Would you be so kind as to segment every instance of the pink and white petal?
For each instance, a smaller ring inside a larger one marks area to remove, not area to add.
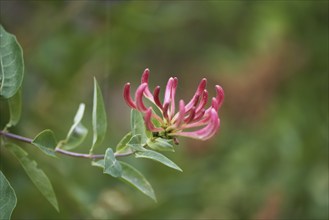
[[[196,107],[199,101],[200,97],[199,93],[198,95],[197,93],[193,98],[194,103],[189,102],[192,104],[190,105],[185,107],[185,112],[187,113],[191,111],[192,107]]]
[[[149,77],[150,72],[148,68],[146,68],[143,73],[141,79],[141,84],[146,83],[148,85]],[[149,89],[149,87],[147,86],[145,90],[144,89],[144,93],[145,97],[152,101],[153,101],[153,96]]]
[[[158,86],[154,89],[153,98],[154,96],[154,100],[153,100],[156,105],[158,106],[160,110],[163,110],[163,107],[159,98],[160,88],[160,86]]]
[[[172,136],[181,136],[193,138],[195,139],[206,140],[212,137],[218,130],[220,126],[220,120],[217,115],[217,111],[216,113],[215,109],[212,109],[210,115],[211,113],[211,119],[208,124],[208,125],[198,130],[194,131],[185,132],[183,131],[170,134]]]
[[[194,119],[196,111],[196,107],[193,106],[191,109],[190,113],[189,114],[185,119],[184,121],[187,125],[189,123]]]
[[[136,107],[139,111],[143,112],[147,111],[147,109],[144,104],[143,101],[143,94],[147,86],[147,83],[144,83],[140,85],[137,89],[135,95]]]
[[[206,88],[207,80],[206,78],[203,78],[200,82],[196,91],[193,97],[187,105],[186,103],[186,109],[188,109],[188,111],[191,107],[195,105],[196,101],[197,100],[194,100],[199,98],[201,94],[204,90]]]
[[[200,127],[205,125],[208,124],[211,119],[211,114],[208,113],[206,116],[206,114],[202,114],[204,115],[198,120],[193,121],[188,124],[184,124],[182,127],[182,129],[186,129]]]
[[[132,99],[130,93],[130,83],[126,83],[124,87],[124,99],[127,104],[130,108],[136,109],[136,105],[134,101]]]
[[[208,91],[205,89],[202,94],[202,96],[200,102],[197,107],[196,109],[196,113],[199,113],[202,109],[203,111],[203,109],[206,104],[208,100]]]
[[[184,121],[185,113],[185,105],[183,100],[180,100],[179,105],[179,111],[175,116],[176,118],[177,116],[177,118],[174,123],[175,123],[175,127],[179,129],[179,128]]]
[[[194,118],[192,122],[195,122],[201,120],[201,119],[204,115],[205,113],[205,109],[201,109],[200,111],[196,113]]]
[[[144,116],[145,125],[148,130],[152,132],[159,132],[163,130],[163,129],[155,127],[152,122],[151,120],[152,118],[152,109],[150,106],[149,110],[148,108]]]
[[[172,85],[171,98],[170,118],[172,118],[174,116],[175,112],[175,97],[178,83],[178,79],[175,77],[174,76],[174,80]]]
[[[171,77],[170,77],[167,83],[164,97],[164,102],[163,102],[165,106],[165,103],[170,103],[171,94],[172,88],[174,81],[175,80]]]
[[[169,110],[169,102],[165,103],[164,102],[163,108],[163,112],[162,113],[164,118],[168,121],[169,121],[168,108]]]
[[[215,86],[216,92],[216,98],[218,105],[218,109],[222,106],[224,99],[224,91],[222,87],[218,85]]]

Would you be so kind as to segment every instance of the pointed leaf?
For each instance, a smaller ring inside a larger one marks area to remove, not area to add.
[[[24,72],[24,65],[22,48],[17,41],[15,36],[5,31],[3,27],[0,24],[0,97],[3,97],[7,99],[15,95],[18,90],[21,86],[23,78]]]
[[[125,153],[130,151],[130,147],[128,146],[127,145],[130,140],[132,136],[131,132],[127,133],[120,141],[117,145],[116,148],[116,153]]]
[[[162,151],[169,151],[173,152],[175,151],[173,145],[173,140],[169,139],[157,138],[155,139],[148,139],[147,141],[147,145],[151,148],[155,150]]]
[[[128,147],[136,151],[140,151],[144,150],[143,145],[141,143],[141,135],[137,134],[139,135],[133,135],[127,144]]]
[[[74,118],[74,123],[71,127],[65,140],[61,142],[61,146],[60,147],[67,150],[70,150],[77,147],[78,145],[82,143],[86,136],[88,132],[87,128],[86,128],[82,125],[81,121],[83,117],[85,108],[85,104],[83,103],[82,102],[79,106],[78,110]]]
[[[9,128],[16,125],[19,122],[21,115],[22,102],[21,99],[21,89],[19,89],[15,94],[15,95],[8,99],[8,103],[10,116],[10,119],[6,126],[6,128]]]
[[[156,197],[154,193],[154,191],[151,185],[141,173],[136,169],[130,165],[124,162],[120,161],[120,163],[122,167],[122,174],[120,179],[129,183],[134,187],[155,201],[156,201]]]
[[[97,161],[93,161],[92,160],[91,165],[97,167],[104,169],[105,165],[105,163],[104,159],[102,159]]]
[[[179,167],[172,161],[166,157],[162,154],[159,153],[155,151],[150,150],[146,150],[144,151],[140,151],[135,153],[136,158],[145,158],[153,160],[161,163],[171,168],[182,172],[182,169]]]
[[[145,129],[145,125],[144,120],[142,115],[139,111],[132,109],[131,114],[131,131],[133,136],[136,135],[141,135],[141,144],[143,145],[146,143],[147,137]]]
[[[120,179],[125,182],[127,183],[127,182],[135,188],[151,198],[156,201],[156,198],[152,187],[150,184],[140,172],[130,165],[124,162],[120,161],[119,162],[122,168],[122,171]],[[100,160],[92,162],[92,165],[97,167],[104,168],[105,164],[104,158]]]
[[[104,102],[102,94],[98,84],[95,78],[94,79],[94,87],[93,108],[92,116],[93,134],[93,144],[91,149],[90,150],[91,154],[93,151],[94,147],[97,147],[103,140],[106,134],[107,126],[107,119]]]
[[[9,220],[13,211],[16,206],[17,200],[16,195],[14,190],[11,186],[9,182],[1,171],[0,172],[0,195],[1,193],[0,200],[0,219],[5,220]]]
[[[57,144],[53,131],[47,129],[41,132],[33,139],[32,144],[39,148],[42,152],[49,156],[56,157],[55,152],[55,150],[54,150]]]
[[[120,177],[122,173],[122,168],[119,162],[117,161],[111,148],[108,148],[106,151],[104,159],[104,170],[103,172],[110,175],[114,177]]]
[[[50,181],[44,172],[39,168],[38,167],[37,163],[29,158],[28,157],[28,153],[18,146],[13,144],[7,144],[6,146],[11,152],[19,161],[27,174],[32,181],[45,198],[49,201],[52,206],[59,212],[59,209],[57,199]]]

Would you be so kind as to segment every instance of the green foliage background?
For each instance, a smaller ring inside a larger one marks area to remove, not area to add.
[[[158,203],[154,203],[142,194],[114,179],[101,173],[86,160],[65,157],[48,159],[30,145],[23,145],[29,153],[46,172],[53,184],[58,200],[61,212],[57,213],[33,185],[15,160],[1,149],[1,169],[9,180],[16,191],[18,202],[13,215],[13,219],[71,218],[138,218],[142,219],[167,218],[199,219],[203,218],[240,219],[326,219],[328,215],[328,1],[120,1],[0,1],[0,23],[10,32],[16,36],[24,51],[25,75],[23,86],[23,113],[21,123],[12,131],[31,138],[44,129],[49,128],[55,131],[58,139],[64,138],[80,102],[87,102],[85,124],[91,124],[93,77],[97,78],[105,98],[109,127],[105,140],[109,145],[96,149],[96,153],[115,145],[129,129],[129,110],[122,98],[122,86],[129,80],[136,89],[143,71],[147,66],[151,69],[150,85],[164,88],[166,80],[172,75],[179,78],[178,97],[190,99],[199,81],[204,77],[208,78],[208,91],[214,96],[214,85],[219,84],[225,89],[226,99],[221,111],[221,129],[218,135],[210,141],[202,142],[182,139],[175,153],[165,154],[182,168],[185,172],[179,173],[151,161],[126,159],[140,170],[152,184],[157,195]],[[6,106],[1,106],[0,127],[6,123],[7,111]],[[90,131],[86,145],[81,151],[88,152],[93,137]]]

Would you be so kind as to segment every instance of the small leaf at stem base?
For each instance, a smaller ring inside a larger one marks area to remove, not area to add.
[[[120,164],[116,159],[114,155],[113,150],[110,148],[109,147],[106,151],[104,159],[104,170],[103,172],[110,175],[114,177],[120,177],[122,173],[122,169]]]
[[[55,152],[55,150],[54,150],[57,144],[53,131],[47,129],[41,132],[33,139],[32,144],[39,148],[42,152],[49,156],[56,157]]]

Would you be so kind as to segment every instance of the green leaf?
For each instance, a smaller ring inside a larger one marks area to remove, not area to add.
[[[128,147],[131,148],[136,151],[140,151],[144,150],[143,145],[141,143],[141,135],[137,134],[139,135],[136,135],[132,136],[128,143],[127,144]]]
[[[164,151],[169,151],[174,152],[173,140],[171,139],[165,139],[158,137],[160,138],[152,139],[148,139],[147,141],[147,145],[151,148],[155,150]]]
[[[8,99],[8,103],[10,116],[10,119],[6,126],[6,128],[9,128],[16,125],[19,122],[21,115],[22,102],[21,99],[21,89],[19,89],[15,95]]]
[[[33,139],[32,144],[39,148],[42,152],[49,156],[56,157],[55,152],[55,150],[54,150],[57,144],[53,131],[47,129],[41,132]]]
[[[71,127],[65,140],[61,142],[61,146],[58,147],[60,147],[67,150],[70,150],[77,147],[78,145],[82,143],[86,136],[88,132],[87,128],[86,128],[82,125],[81,121],[83,117],[85,108],[85,104],[83,103],[82,102],[79,106],[78,110],[74,118],[74,123]]]
[[[122,170],[121,171],[121,175],[120,180],[121,180],[129,184],[151,198],[155,201],[156,201],[156,197],[155,196],[154,191],[151,185],[146,179],[140,172],[130,165],[124,162],[120,161],[118,161],[121,166]],[[105,163],[104,159],[103,159],[96,161],[92,161],[92,165],[98,167],[103,168],[105,167]]]
[[[136,135],[141,135],[141,144],[143,145],[146,143],[147,137],[145,129],[145,125],[144,120],[142,114],[138,111],[134,109],[132,109],[131,112],[131,131],[133,136]]]
[[[16,195],[14,190],[2,172],[1,170],[0,172],[0,195],[1,193],[0,200],[0,219],[3,220],[9,220],[14,209],[16,207],[17,201]]]
[[[97,82],[95,78],[94,79],[94,87],[93,108],[92,116],[93,134],[93,144],[90,150],[90,153],[92,153],[94,148],[95,147],[99,146],[103,140],[106,134],[107,128],[107,119],[105,107],[104,102],[101,91]]]
[[[117,161],[111,148],[108,148],[106,151],[104,159],[104,170],[103,172],[110,175],[114,177],[120,177],[122,173],[122,168],[119,162]]]
[[[155,151],[150,150],[146,150],[144,151],[140,151],[135,153],[136,158],[145,158],[153,160],[161,163],[169,167],[182,172],[182,169],[178,166],[172,161],[166,157],[162,154],[159,153]]]
[[[132,136],[131,132],[127,133],[120,141],[117,145],[116,148],[116,152],[119,153],[126,153],[130,151],[130,147],[127,145],[130,140],[132,137]]]
[[[9,33],[0,25],[0,96],[6,98],[6,99],[10,98],[15,95],[18,90],[21,86],[23,80],[24,70],[24,65],[22,48],[17,41],[15,36]]]
[[[122,174],[120,179],[127,182],[140,191],[155,201],[156,201],[156,197],[154,193],[154,191],[151,185],[146,179],[140,172],[130,165],[124,162],[120,161],[119,163],[121,164],[122,168]]]
[[[92,160],[91,165],[97,167],[104,169],[105,165],[105,163],[104,159],[102,159],[97,161],[93,161]]]
[[[37,163],[29,158],[28,157],[28,153],[18,146],[13,144],[7,144],[6,146],[17,159],[18,159],[26,173],[38,189],[42,194],[59,213],[59,209],[57,199],[50,181],[46,175],[41,169],[37,167]]]

